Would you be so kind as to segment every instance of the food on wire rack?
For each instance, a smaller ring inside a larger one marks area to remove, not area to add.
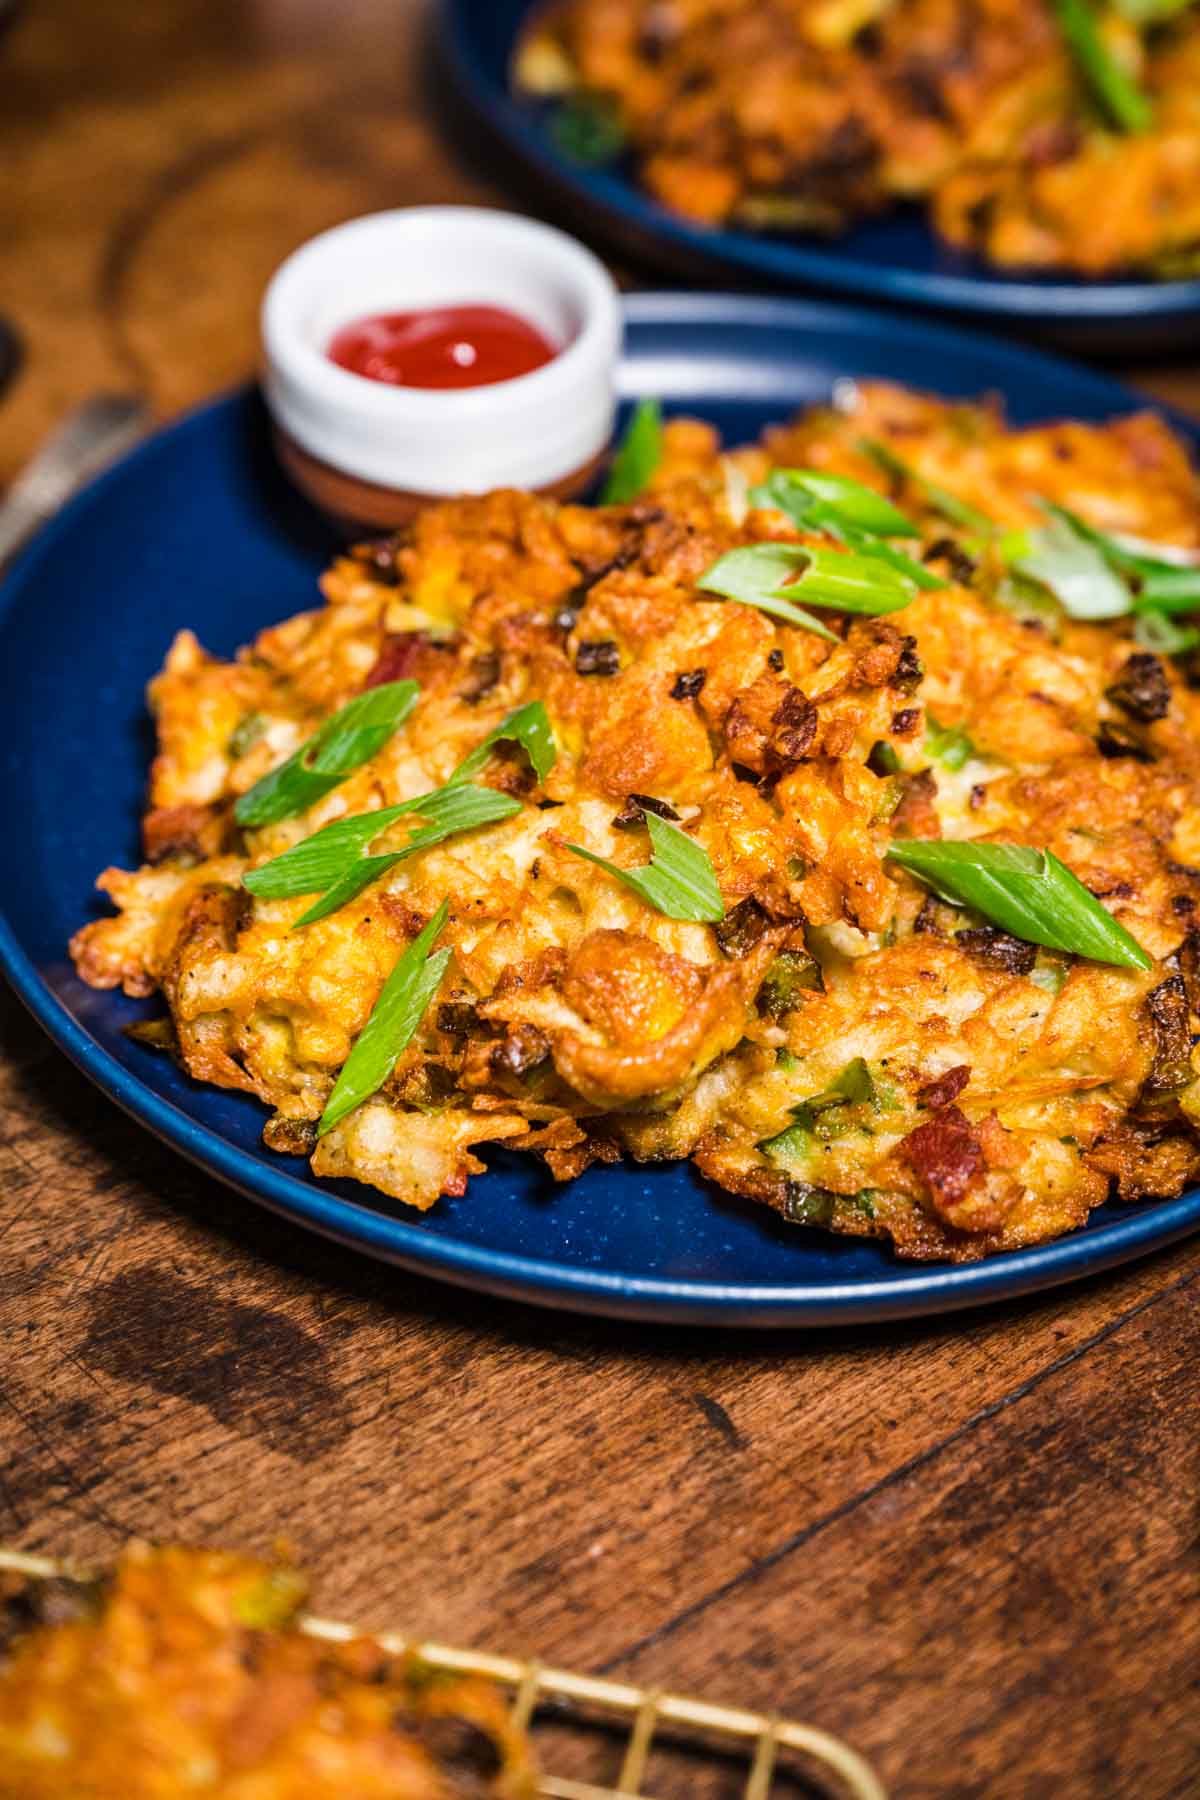
[[[511,1727],[500,1693],[488,1683],[432,1668],[414,1656],[389,1656],[367,1637],[331,1643],[295,1628],[307,1584],[297,1570],[230,1553],[151,1548],[134,1543],[102,1579],[31,1578],[0,1571],[0,1800],[172,1800],[185,1794],[235,1800],[467,1800],[531,1800],[536,1790],[524,1736]]]
[[[549,128],[565,156],[601,162],[628,150],[647,191],[669,209],[698,224],[831,233],[904,201],[921,201],[948,242],[1009,268],[1061,267],[1095,275],[1131,270],[1179,276],[1200,270],[1200,9],[1179,0],[770,0],[559,0],[535,11],[514,63],[518,88],[554,102]]]
[[[597,1162],[691,1158],[708,1178],[801,1224],[890,1239],[903,1257],[968,1259],[1065,1233],[1105,1199],[1174,1195],[1200,1171],[1200,1088],[1191,1057],[1200,993],[1200,630],[1200,489],[1180,443],[1156,416],[1011,429],[997,411],[873,383],[725,455],[711,427],[640,408],[597,508],[505,492],[428,506],[405,532],[342,556],[324,578],[325,606],[268,629],[232,663],[213,658],[184,630],[150,690],[158,733],[141,869],[100,877],[119,911],[80,930],[72,954],[88,983],[166,998],[168,1015],[136,1029],[201,1080],[253,1094],[272,1109],[265,1143],[420,1208],[465,1192],[487,1143],[534,1152],[564,1181]]]

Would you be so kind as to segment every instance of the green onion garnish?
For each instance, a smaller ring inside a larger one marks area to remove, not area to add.
[[[323,896],[294,923],[293,930],[329,915],[358,894],[369,883],[401,861],[456,834],[511,817],[522,809],[519,801],[496,790],[454,782],[427,795],[377,811],[337,820],[267,863],[243,875],[243,886],[264,899],[283,899],[316,892]],[[399,850],[367,855],[370,844],[400,817],[413,814],[424,820]]]
[[[942,727],[927,708],[926,719],[925,746],[929,753],[945,767],[952,771],[959,771],[975,753],[975,746],[966,732],[960,727]]]
[[[914,487],[928,506],[939,513],[949,522],[965,530],[990,537],[995,524],[984,513],[920,472],[882,441],[864,437],[859,440],[858,447],[884,472],[894,479],[902,480]]]
[[[1171,656],[1184,654],[1200,645],[1200,630],[1193,626],[1178,626],[1166,612],[1147,607],[1137,613],[1134,620],[1134,638],[1141,647],[1159,654]]]
[[[1001,550],[1014,570],[1048,588],[1070,616],[1082,620],[1103,620],[1135,612],[1190,612],[1200,609],[1200,567],[1176,549],[1101,531],[1062,505],[1043,500],[1048,525],[1006,535]]]
[[[902,840],[893,842],[887,853],[890,860],[909,871],[951,904],[967,905],[1019,939],[1122,967],[1150,970],[1154,960],[1053,854],[1026,847],[987,843]]]
[[[757,1147],[777,1166],[787,1170],[804,1165],[812,1148],[811,1136],[818,1126],[820,1115],[844,1106],[869,1104],[878,1111],[882,1099],[868,1064],[858,1056],[849,1063],[825,1090],[800,1102],[790,1109],[794,1122],[772,1137],[759,1141]],[[829,1129],[836,1121],[827,1121],[824,1136],[838,1136],[840,1132]]]
[[[738,548],[726,553],[699,578],[697,585],[702,591],[747,604],[836,642],[833,634],[794,602],[799,598],[823,608],[876,616],[895,612],[910,604],[917,591],[915,583],[875,555],[836,551],[790,544],[766,543]]]
[[[918,538],[920,529],[878,491],[851,478],[815,469],[773,468],[766,481],[750,491],[753,505],[781,509],[799,528],[825,528],[830,524],[874,537]]]
[[[447,786],[465,782],[484,768],[495,745],[503,741],[517,742],[523,747],[540,782],[544,780],[556,764],[557,748],[546,709],[542,701],[532,701],[517,708],[506,716],[458,766],[450,777]]]
[[[1082,621],[1099,621],[1123,616],[1131,610],[1132,598],[1128,587],[1099,548],[1065,514],[1054,511],[1045,525],[1007,535],[1002,552],[1018,574],[1037,582],[1054,596],[1070,617]]]
[[[637,403],[612,462],[600,499],[603,505],[623,504],[635,499],[644,489],[662,461],[663,437],[661,407],[657,399],[642,399]]]
[[[915,587],[934,591],[948,585],[928,568],[886,541],[889,537],[918,537],[918,527],[875,490],[847,477],[816,471],[777,468],[749,496],[754,506],[778,508],[802,531],[824,531],[860,555],[876,557],[907,578]]]
[[[1187,10],[1196,0],[1112,0],[1117,13],[1128,22],[1142,28],[1166,22]]]
[[[785,622],[809,631],[833,643],[841,641],[826,625],[787,599],[781,591],[781,584],[794,575],[799,567],[807,566],[809,552],[795,545],[761,544],[732,550],[719,559],[698,579],[698,588],[726,599],[753,606]]]
[[[726,914],[711,862],[703,847],[676,825],[648,811],[644,815],[651,842],[651,863],[632,869],[622,869],[609,860],[576,844],[565,845],[571,852],[607,870],[665,916],[679,920],[716,923]]]
[[[377,686],[352,700],[326,721],[310,739],[279,767],[267,774],[235,802],[235,817],[242,826],[258,827],[275,823],[308,809],[380,750],[413,709],[420,690],[414,681],[400,681]]]
[[[1189,611],[1200,607],[1200,565],[1189,552],[1122,534],[1103,532],[1067,508],[1051,502],[1042,502],[1046,511],[1092,545],[1114,571],[1125,577],[1132,590],[1130,603],[1135,609],[1150,608],[1165,611]]]
[[[588,166],[597,166],[611,161],[623,150],[627,136],[618,109],[612,101],[601,95],[577,94],[564,101],[552,114],[549,123],[549,135],[558,149],[573,162]]]
[[[1054,0],[1055,9],[1064,38],[1079,72],[1111,123],[1121,131],[1134,133],[1146,130],[1153,123],[1153,110],[1149,100],[1105,44],[1090,0]]]
[[[430,949],[446,922],[449,903],[444,900],[421,932],[405,950],[387,980],[372,1011],[336,1081],[318,1125],[318,1136],[323,1135],[381,1087],[391,1074],[400,1055],[411,1040],[443,978],[452,951],[446,949],[429,956]]]

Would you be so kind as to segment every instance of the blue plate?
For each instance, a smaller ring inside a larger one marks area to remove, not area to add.
[[[168,428],[82,494],[27,552],[0,591],[0,666],[4,671],[0,837],[6,848],[0,964],[52,1037],[112,1099],[205,1169],[299,1223],[385,1259],[495,1293],[620,1316],[744,1325],[846,1322],[938,1311],[1014,1295],[1099,1271],[1179,1237],[1200,1225],[1200,1193],[1137,1208],[1105,1206],[1082,1231],[1046,1246],[965,1267],[901,1265],[886,1248],[783,1225],[772,1213],[711,1188],[689,1166],[594,1168],[569,1187],[554,1186],[536,1160],[498,1152],[467,1194],[420,1217],[353,1183],[316,1183],[302,1160],[279,1158],[259,1145],[265,1111],[254,1100],[194,1084],[167,1059],[129,1041],[121,1028],[157,1008],[87,988],[75,977],[64,948],[74,928],[101,909],[92,881],[104,865],[139,861],[138,822],[152,740],[143,694],[175,629],[191,625],[210,650],[227,655],[261,628],[316,602],[315,579],[336,541],[281,476],[270,451],[259,398],[243,391]],[[711,418],[730,439],[747,439],[802,405],[826,401],[839,376],[886,376],[961,397],[998,389],[1019,422],[1058,414],[1100,419],[1140,404],[1127,389],[1066,363],[960,332],[813,302],[652,293],[628,299],[623,388]]]
[[[645,256],[686,279],[732,275],[759,285],[805,289],[938,311],[971,322],[1022,332],[1072,349],[1100,354],[1162,354],[1200,341],[1200,279],[1153,281],[1005,275],[941,242],[917,208],[902,207],[832,240],[800,235],[769,235],[691,225],[644,195],[625,169],[584,167],[560,153],[547,131],[545,106],[512,96],[509,67],[519,28],[532,9],[530,0],[441,0],[441,43],[451,74],[475,110],[521,159],[569,200],[576,229],[582,214],[632,254]]]

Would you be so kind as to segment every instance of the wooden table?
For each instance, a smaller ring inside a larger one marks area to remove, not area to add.
[[[187,1168],[100,1098],[7,998],[3,1006],[0,1537],[25,1548],[99,1557],[130,1533],[262,1548],[285,1532],[316,1575],[320,1604],[338,1614],[774,1708],[832,1727],[873,1758],[898,1796],[1119,1797],[1200,1794],[1196,1325],[1200,1244],[1043,1298],[941,1322],[800,1337],[656,1331],[522,1310],[377,1267],[289,1229]],[[25,338],[26,366],[0,408],[0,480],[12,473],[58,414],[99,386],[144,386],[165,415],[252,370],[261,285],[282,254],[323,225],[380,205],[459,198],[504,203],[430,79],[425,7],[400,0],[166,0],[150,6],[31,0],[0,43],[0,162],[8,174],[2,302]],[[1200,407],[1197,373],[1160,367],[1142,375],[1154,392]]]

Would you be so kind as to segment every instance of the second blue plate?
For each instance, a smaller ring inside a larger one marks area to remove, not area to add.
[[[1200,280],[1092,280],[1062,275],[1028,276],[1006,274],[941,242],[919,210],[909,206],[861,224],[836,239],[711,228],[690,223],[649,198],[622,167],[590,167],[571,161],[556,146],[547,128],[545,109],[513,97],[509,69],[518,32],[531,10],[531,0],[441,0],[442,45],[453,77],[473,108],[519,157],[570,204],[574,229],[587,218],[631,254],[643,255],[681,278],[733,276],[763,287],[803,289],[930,310],[971,322],[1025,333],[1075,350],[1103,354],[1163,354],[1200,341]]]
[[[122,1028],[154,1007],[83,986],[66,957],[69,935],[100,906],[92,886],[101,867],[139,860],[139,814],[152,744],[143,691],[177,628],[191,626],[209,650],[227,656],[264,626],[317,603],[316,579],[335,542],[276,468],[258,396],[243,391],[165,430],[80,496],[30,549],[0,590],[0,657],[4,726],[0,741],[0,839],[5,845],[0,965],[57,1043],[123,1108],[209,1172],[303,1226],[395,1263],[487,1291],[562,1307],[663,1321],[802,1326],[938,1312],[1051,1286],[1122,1262],[1200,1227],[1200,1192],[1164,1203],[1101,1208],[1080,1232],[1045,1246],[963,1267],[903,1265],[883,1245],[840,1240],[797,1226],[707,1185],[689,1165],[597,1168],[559,1188],[535,1160],[498,1152],[465,1194],[419,1216],[354,1183],[317,1183],[302,1161],[272,1155],[259,1142],[266,1111],[248,1097],[194,1084],[167,1059],[128,1040]],[[799,407],[825,401],[841,376],[886,377],[960,397],[997,390],[1018,422],[1062,414],[1097,420],[1140,404],[1130,391],[1066,363],[948,329],[814,303],[712,296],[638,295],[626,302],[625,395],[659,394],[669,409],[706,416],[731,440],[746,440]]]

